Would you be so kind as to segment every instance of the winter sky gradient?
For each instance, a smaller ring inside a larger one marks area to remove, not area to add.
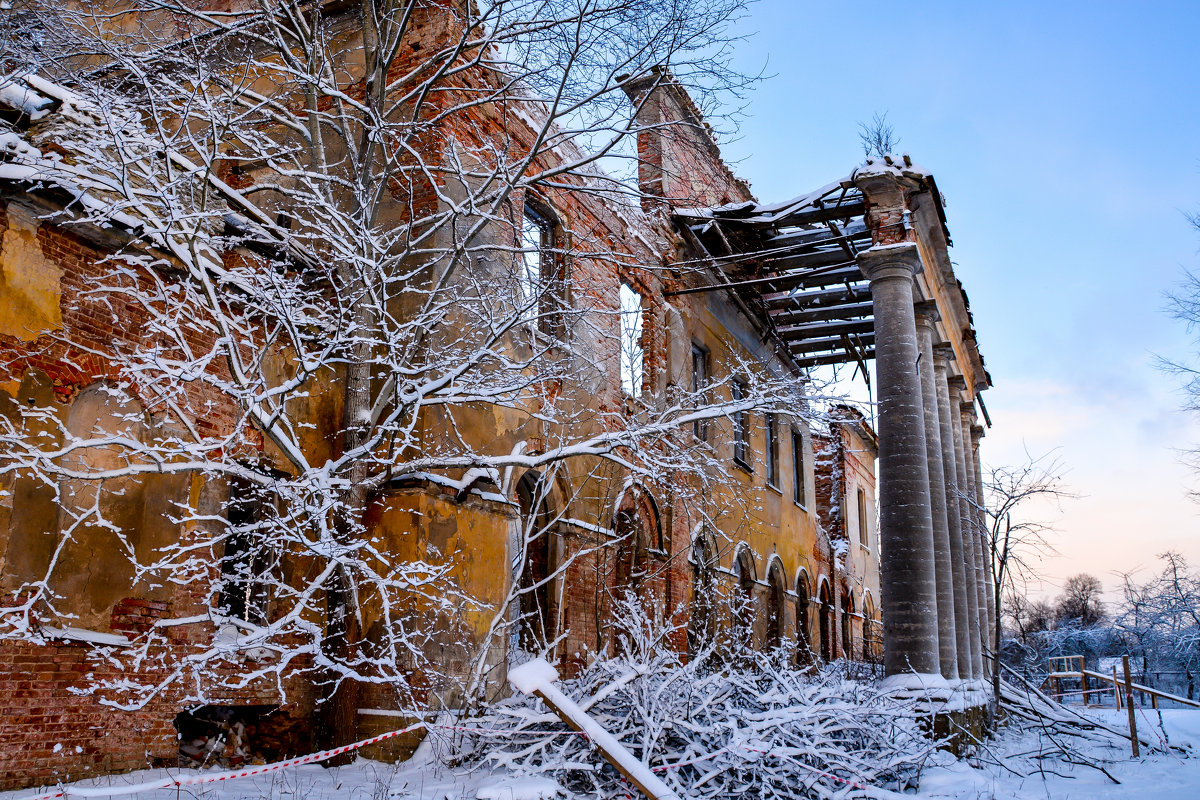
[[[1200,269],[1200,236],[1185,221],[1184,211],[1200,210],[1200,65],[1195,36],[1200,10],[1196,2],[827,3],[762,0],[738,28],[754,37],[737,51],[743,68],[773,75],[751,95],[739,138],[722,146],[761,200],[783,200],[842,177],[862,159],[856,125],[886,111],[906,152],[933,172],[945,197],[956,267],[969,295],[982,349],[996,386],[984,395],[995,424],[983,442],[984,465],[1016,462],[1057,448],[1071,490],[1082,496],[1044,514],[1058,518],[1057,557],[1043,563],[1048,583],[1030,591],[1054,595],[1066,575],[1090,571],[1115,591],[1120,571],[1154,567],[1155,555],[1170,547],[1200,564],[1200,505],[1186,496],[1200,481],[1182,462],[1179,448],[1200,445],[1200,427],[1183,411],[1178,379],[1156,367],[1156,357],[1186,358],[1197,349],[1183,325],[1169,316],[1165,292],[1178,285],[1185,269]]]

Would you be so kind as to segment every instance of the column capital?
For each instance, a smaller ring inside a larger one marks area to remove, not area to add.
[[[985,428],[982,426],[974,423],[971,427],[971,437],[974,443],[978,443],[986,434]]]
[[[967,386],[965,378],[961,375],[954,375],[947,378],[947,382],[950,389],[955,390],[962,391],[966,390]]]
[[[911,242],[887,245],[877,245],[858,254],[857,263],[863,273],[871,282],[892,278],[904,278],[911,279],[922,270],[922,266],[917,245]]]
[[[914,303],[914,307],[915,321],[917,326],[925,326],[932,329],[933,324],[942,319],[935,300],[927,300]]]
[[[956,356],[952,346],[947,342],[934,344],[933,351],[933,362],[935,369],[942,370],[947,370],[950,364],[956,362]]]

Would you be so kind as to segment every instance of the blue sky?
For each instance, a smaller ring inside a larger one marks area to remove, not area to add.
[[[754,36],[737,50],[742,69],[772,75],[748,97],[748,118],[722,148],[762,201],[785,199],[846,175],[862,158],[856,126],[885,111],[906,152],[934,173],[945,196],[957,272],[969,292],[981,346],[996,385],[984,396],[995,423],[984,442],[984,463],[1011,463],[1058,448],[1069,488],[1081,497],[1038,514],[1058,521],[1054,541],[1061,556],[1044,562],[1047,594],[1073,572],[1090,571],[1115,590],[1119,571],[1153,566],[1155,553],[1177,548],[1200,567],[1200,507],[1185,494],[1200,482],[1181,462],[1177,448],[1200,443],[1200,428],[1182,411],[1177,379],[1156,368],[1155,356],[1181,358],[1196,350],[1185,328],[1167,314],[1165,292],[1177,286],[1185,268],[1200,269],[1200,235],[1189,227],[1182,213],[1200,208],[1200,49],[1196,40],[1200,3],[802,3],[762,0],[737,29]]]

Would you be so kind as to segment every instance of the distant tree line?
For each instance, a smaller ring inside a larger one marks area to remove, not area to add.
[[[1192,698],[1197,696],[1197,679],[1200,675],[1200,574],[1179,553],[1169,552],[1159,555],[1160,572],[1142,581],[1129,572],[1121,577],[1121,600],[1110,605],[1102,601],[1103,586],[1095,576],[1078,573],[1067,580],[1060,595],[1053,601],[1031,599],[1016,591],[1006,598],[1005,628],[1001,656],[1006,664],[1033,677],[1048,671],[1048,660],[1055,656],[1082,655],[1090,668],[1096,668],[1100,659],[1128,654],[1145,683]]]

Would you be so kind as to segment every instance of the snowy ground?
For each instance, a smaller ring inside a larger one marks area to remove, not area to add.
[[[939,755],[939,763],[922,774],[920,797],[966,800],[1005,800],[1009,798],[1047,798],[1053,800],[1200,800],[1200,710],[1163,710],[1161,729],[1158,724],[1158,712],[1138,712],[1139,731],[1176,747],[1189,749],[1192,756],[1154,755],[1132,760],[1127,742],[1117,748],[1092,747],[1079,752],[1080,765],[1044,759],[1040,764],[1028,755],[1045,746],[1040,730],[1007,728],[974,764]],[[1127,730],[1127,712],[1095,708],[1084,713],[1117,730]],[[1101,767],[1121,784],[1116,784],[1091,763]]]
[[[1138,719],[1142,731],[1153,729],[1152,737],[1191,751],[1192,757],[1159,754],[1132,760],[1127,748],[1089,747],[1078,754],[1079,765],[1056,760],[1038,760],[1029,755],[1046,747],[1046,740],[1039,730],[1007,728],[978,759],[958,760],[941,753],[923,774],[918,797],[963,800],[1000,800],[1033,798],[1095,800],[1197,800],[1200,796],[1200,710],[1163,711],[1161,729],[1156,712],[1143,712]],[[133,786],[189,771],[152,770],[71,784],[69,795],[95,798],[128,797],[143,800],[181,800],[186,797],[215,800],[467,800],[478,797],[496,800],[536,800],[554,797],[552,784],[506,779],[484,774],[463,774],[432,766],[429,760],[397,766],[362,760],[350,766],[328,770],[312,764],[233,782],[131,793]],[[1125,729],[1125,713],[1106,709],[1086,712],[1113,728]],[[44,794],[40,790],[0,793],[0,800],[19,800]],[[1093,765],[1099,766],[1121,783],[1116,784]]]

